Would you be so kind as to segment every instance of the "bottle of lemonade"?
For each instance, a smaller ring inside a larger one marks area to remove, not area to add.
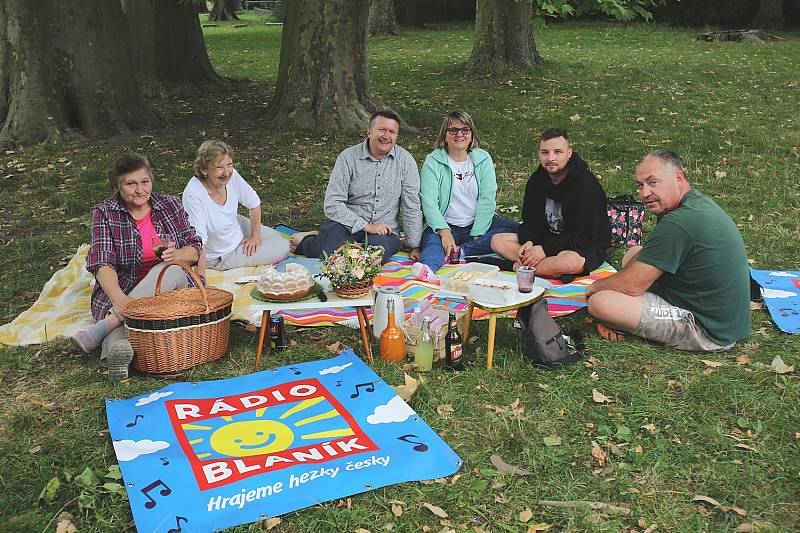
[[[417,366],[419,371],[431,371],[433,362],[433,340],[430,329],[431,317],[424,317],[423,322],[422,330],[416,346],[414,362]]]
[[[380,335],[379,352],[381,357],[385,360],[394,363],[403,361],[405,358],[405,342],[403,332],[396,326],[395,317],[394,300],[389,299],[387,303],[388,311],[388,322],[387,326]]]

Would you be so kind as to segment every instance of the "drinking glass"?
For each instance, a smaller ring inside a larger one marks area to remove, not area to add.
[[[167,249],[169,244],[172,240],[171,234],[164,234],[161,233],[153,235],[152,240],[152,244],[154,252],[157,258],[161,260],[163,252]]]
[[[524,266],[519,266],[517,272],[517,280],[519,292],[524,293],[531,293],[534,283],[536,270],[534,267]]]

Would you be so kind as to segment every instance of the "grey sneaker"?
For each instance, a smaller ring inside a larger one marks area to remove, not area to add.
[[[130,343],[127,339],[122,339],[117,341],[112,345],[106,358],[108,369],[108,378],[113,381],[118,381],[128,378],[129,366],[133,358],[133,349]]]

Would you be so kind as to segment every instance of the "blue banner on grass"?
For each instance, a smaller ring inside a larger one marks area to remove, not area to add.
[[[800,334],[800,272],[796,271],[766,270],[759,270],[751,269],[751,276],[762,288],[762,296],[773,320],[778,328],[782,331],[793,334]]]
[[[462,460],[404,401],[349,349],[334,358],[274,369],[225,380],[194,383],[176,383],[152,393],[127,400],[106,400],[107,416],[113,442],[139,532],[208,531],[269,518],[323,502],[401,482],[445,477],[459,470]]]

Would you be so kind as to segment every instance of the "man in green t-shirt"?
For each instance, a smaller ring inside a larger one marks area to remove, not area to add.
[[[744,244],[735,223],[713,200],[691,187],[684,172],[683,162],[675,153],[665,150],[654,150],[640,159],[636,167],[636,186],[647,209],[659,219],[644,245],[630,248],[623,259],[621,272],[592,284],[587,291],[589,313],[600,321],[598,331],[606,338],[616,340],[623,337],[619,330],[679,349],[697,351],[717,351],[729,349],[750,333],[749,288],[749,272]]]

